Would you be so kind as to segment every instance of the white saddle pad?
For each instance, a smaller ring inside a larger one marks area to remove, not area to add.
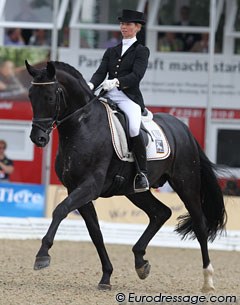
[[[147,116],[142,116],[142,122],[144,126],[148,131],[149,142],[146,148],[147,156],[147,161],[156,160],[162,160],[167,158],[170,154],[170,147],[166,137],[161,127],[156,124],[153,120],[153,115],[149,110]],[[115,113],[116,113],[102,98],[101,100],[106,109],[107,114],[110,128],[111,132],[113,146],[117,155],[121,161],[133,162],[134,160],[131,152],[129,151],[125,132]]]

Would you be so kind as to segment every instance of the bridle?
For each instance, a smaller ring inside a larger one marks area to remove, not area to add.
[[[50,134],[53,129],[57,127],[60,123],[61,121],[58,120],[60,112],[60,104],[62,99],[66,108],[67,106],[67,105],[63,89],[58,85],[57,89],[56,90],[56,114],[54,118],[51,117],[47,118],[33,118],[32,121],[32,126],[38,127],[40,129],[45,133],[48,134]],[[31,84],[34,85],[38,86],[53,85],[59,84],[57,80],[56,81],[44,82],[36,82],[32,81]],[[50,127],[46,128],[45,128],[40,124],[42,123],[46,123],[49,122]]]
[[[65,107],[67,107],[66,99],[65,98],[63,89],[59,86],[58,86],[56,90],[56,114],[54,118],[33,118],[32,122],[32,126],[38,127],[40,129],[45,133],[49,135],[53,129],[57,128],[61,124],[69,119],[73,116],[78,112],[82,110],[82,107],[76,110],[72,113],[63,118],[63,119],[59,120],[60,108],[61,98],[63,99]],[[56,81],[44,82],[31,82],[32,85],[42,86],[47,85],[52,85],[59,84],[57,80]],[[93,96],[95,97],[89,101],[93,102],[98,99],[106,93],[106,92],[107,91],[103,90],[96,96]],[[50,127],[46,128],[44,128],[38,123],[43,123],[44,121],[44,123],[49,122]]]

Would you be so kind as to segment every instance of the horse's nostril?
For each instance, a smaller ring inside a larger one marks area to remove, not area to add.
[[[38,142],[45,142],[47,140],[43,137],[38,137]]]
[[[40,147],[44,147],[47,143],[47,139],[43,137],[38,137],[36,143],[36,145]]]

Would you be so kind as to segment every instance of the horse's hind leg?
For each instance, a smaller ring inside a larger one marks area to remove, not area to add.
[[[197,186],[191,185],[189,184],[187,188],[179,188],[179,190],[176,190],[179,196],[184,203],[190,215],[191,216],[184,220],[187,221],[189,226],[190,222],[191,224],[192,230],[195,234],[200,245],[202,256],[203,263],[203,267],[204,283],[202,289],[203,292],[209,292],[215,290],[213,283],[213,273],[214,271],[210,261],[208,250],[208,236],[206,222],[205,217],[202,210],[201,203],[200,195],[200,191]],[[177,229],[178,233],[182,233],[181,230]],[[186,191],[183,194],[183,189]],[[194,180],[192,178],[192,183]]]
[[[89,232],[91,238],[96,248],[100,258],[102,266],[103,274],[101,279],[98,285],[98,288],[102,290],[110,290],[111,288],[110,281],[110,277],[112,273],[113,269],[112,265],[109,259],[104,243],[102,234],[100,229],[98,220],[96,212],[94,206],[92,202],[91,202],[77,210],[79,211],[79,212],[82,216],[85,222]]]
[[[142,235],[132,249],[134,254],[136,271],[140,279],[145,279],[149,274],[150,270],[150,266],[148,261],[143,258],[145,254],[147,246],[150,241],[166,221],[170,218],[171,214],[171,210],[156,198],[152,195],[150,191],[146,191],[148,192],[138,193],[132,194],[127,196],[128,199],[139,208],[143,210],[147,214],[149,218],[149,223],[146,229]]]

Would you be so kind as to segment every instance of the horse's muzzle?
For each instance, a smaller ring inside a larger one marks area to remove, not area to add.
[[[30,138],[33,143],[39,147],[44,147],[48,144],[49,140],[50,139],[49,134],[46,133],[40,129],[33,127],[31,131]]]

